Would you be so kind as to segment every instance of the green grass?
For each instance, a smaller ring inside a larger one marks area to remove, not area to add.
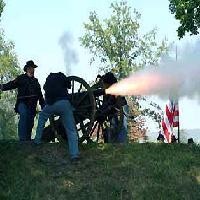
[[[16,142],[8,141],[0,141],[0,200],[8,199],[11,200],[69,200],[126,200],[138,199],[157,200],[165,199],[176,200],[189,199],[193,200],[200,199],[200,147],[195,145],[173,144],[174,145],[160,144],[138,144],[138,143],[123,145],[100,144],[84,145],[80,147],[82,159],[80,163],[76,165],[71,164],[69,160],[67,148],[65,144],[43,144],[37,147],[29,144],[20,144]]]

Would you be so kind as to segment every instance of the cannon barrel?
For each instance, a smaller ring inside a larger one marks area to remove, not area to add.
[[[105,95],[105,89],[100,88],[100,89],[93,90],[93,93],[95,97],[102,96],[100,95]]]

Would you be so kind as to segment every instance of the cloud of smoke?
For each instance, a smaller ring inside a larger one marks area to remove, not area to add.
[[[112,86],[106,92],[111,94],[122,95],[156,95],[162,98],[169,98],[170,96],[194,98],[198,97],[200,100],[200,40],[197,40],[195,44],[189,44],[185,45],[182,49],[178,49],[178,56],[177,60],[169,57],[162,58],[159,66],[149,66],[147,70],[140,71]]]
[[[61,47],[63,51],[64,57],[65,67],[66,65],[66,71],[67,75],[70,75],[71,73],[71,67],[73,64],[77,64],[79,62],[78,57],[78,55],[76,51],[74,50],[73,45],[74,40],[72,34],[69,32],[67,31],[63,33],[59,39],[59,42],[58,42]]]

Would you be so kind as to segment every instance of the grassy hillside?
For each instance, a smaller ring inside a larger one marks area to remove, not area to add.
[[[68,158],[68,153],[65,144],[43,144],[37,147],[30,144],[20,144],[13,142],[0,141],[0,199],[19,200],[63,200],[80,200],[124,200],[139,199],[156,200],[165,199],[176,200],[189,199],[193,200],[200,199],[200,146],[177,144],[173,145],[159,144],[130,144],[125,146],[119,145],[108,145],[102,144],[84,145],[80,147],[81,151],[82,159],[79,164],[71,164]]]

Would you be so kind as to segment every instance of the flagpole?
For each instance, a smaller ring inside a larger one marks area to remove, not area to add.
[[[177,126],[178,130],[178,143],[180,143],[180,120],[178,118],[178,128]],[[177,49],[177,44],[176,46],[176,63],[178,58]],[[178,102],[178,106],[179,108],[179,104]],[[179,110],[179,109],[178,108],[178,110]],[[178,115],[178,117],[179,117],[179,116]]]

